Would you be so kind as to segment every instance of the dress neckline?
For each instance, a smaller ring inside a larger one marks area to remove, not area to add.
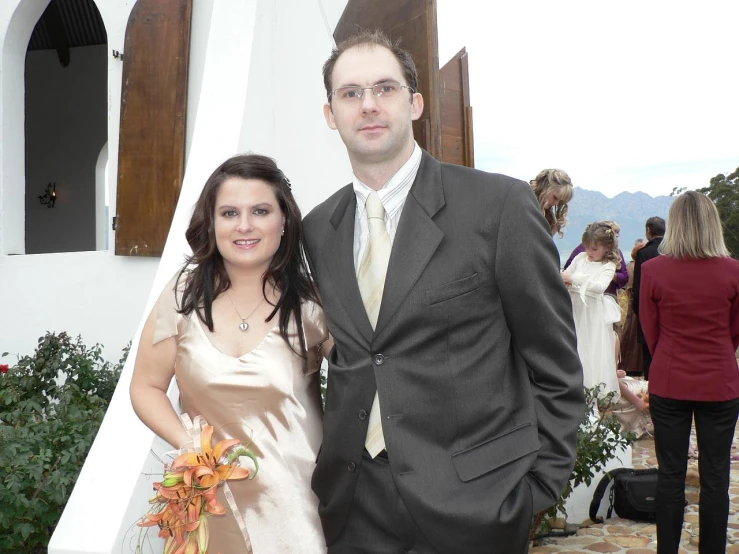
[[[276,324],[266,332],[259,342],[250,350],[238,356],[233,356],[224,352],[214,344],[206,332],[200,319],[197,315],[194,315],[195,322],[194,322],[203,338],[211,348],[223,356],[233,360],[240,360],[260,349],[266,341],[268,337],[276,331],[279,327],[279,323]]]

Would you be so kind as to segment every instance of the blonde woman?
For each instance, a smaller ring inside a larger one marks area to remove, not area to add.
[[[739,261],[730,258],[723,239],[721,222],[716,207],[708,197],[695,191],[688,191],[679,196],[670,208],[667,230],[659,249],[662,255],[646,261],[642,266],[639,318],[652,359],[649,384],[651,414],[654,426],[655,446],[659,466],[657,496],[657,524],[658,554],[677,553],[681,534],[685,499],[685,482],[691,426],[694,416],[699,451],[701,488],[699,512],[700,552],[706,554],[725,553],[729,499],[728,493],[732,442],[739,412],[739,369],[735,355],[739,342]]]
[[[562,230],[567,223],[568,204],[574,194],[574,189],[570,177],[563,169],[545,169],[540,172],[534,180],[529,181],[537,198],[543,214],[550,226],[552,237],[557,233],[561,239],[563,235]]]

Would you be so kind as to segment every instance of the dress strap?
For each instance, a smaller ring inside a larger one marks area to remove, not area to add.
[[[182,318],[181,314],[177,312],[178,303],[177,298],[178,294],[181,295],[184,284],[181,279],[180,290],[175,291],[175,286],[177,282],[177,276],[175,276],[165,287],[155,306],[156,314],[155,326],[153,340],[153,344],[157,344],[162,341],[178,334],[178,325]]]

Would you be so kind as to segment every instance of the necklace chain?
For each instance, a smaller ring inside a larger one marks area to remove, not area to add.
[[[247,321],[256,311],[261,305],[264,301],[264,295],[260,301],[246,318],[242,318],[235,304],[228,291],[225,291],[227,296],[239,318],[242,322],[238,325],[241,331],[247,331],[249,327]]]

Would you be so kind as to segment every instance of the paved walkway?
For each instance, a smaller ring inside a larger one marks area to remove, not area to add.
[[[593,552],[631,554],[648,554],[656,552],[656,525],[640,522],[635,522],[614,517],[606,520],[603,524],[592,524],[588,519],[574,536],[559,538],[547,538],[537,542],[529,551],[533,554],[557,553],[564,554],[592,554]],[[688,467],[688,474],[686,480],[686,497],[689,503],[686,509],[685,521],[682,534],[680,553],[685,554],[698,551],[698,516],[699,480],[697,459],[690,459]],[[728,527],[728,539],[726,552],[730,554],[739,554],[739,461],[734,461],[734,457],[739,457],[739,436],[735,433],[732,457],[730,496],[730,511]],[[634,468],[657,467],[657,462],[654,452],[654,440],[647,437],[632,444]],[[691,438],[692,445],[696,445],[694,434]]]

